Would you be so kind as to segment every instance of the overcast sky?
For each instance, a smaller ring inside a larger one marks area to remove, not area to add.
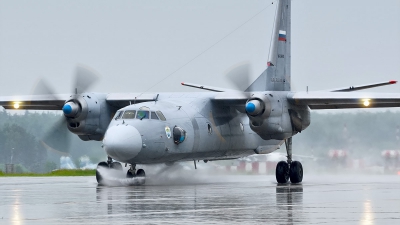
[[[214,86],[231,87],[224,75],[228,68],[240,62],[247,61],[253,65],[253,79],[263,72],[266,66],[276,4],[271,5],[272,0],[215,0],[125,1],[60,1],[41,1],[0,0],[0,95],[31,94],[34,84],[43,76],[59,94],[72,92],[72,74],[76,64],[81,63],[93,68],[101,74],[101,80],[90,89],[97,92],[193,91],[189,88],[179,86],[182,81]],[[294,90],[306,90],[307,84],[310,90],[321,90],[387,80],[400,80],[400,0],[292,0],[292,82]],[[376,88],[376,92],[400,92],[400,84],[390,87]]]

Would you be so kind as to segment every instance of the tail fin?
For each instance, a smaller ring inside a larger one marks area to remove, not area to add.
[[[277,10],[271,49],[267,68],[245,91],[291,91],[291,66],[290,62],[291,58],[291,0],[279,0]]]

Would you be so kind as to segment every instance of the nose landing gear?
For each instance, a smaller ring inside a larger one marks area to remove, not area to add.
[[[108,160],[105,162],[101,162],[97,165],[96,174],[96,178],[97,182],[101,185],[105,184],[106,180],[104,176],[104,172],[108,171],[111,173],[108,173],[110,177],[107,181],[111,181],[111,183],[115,183],[120,184],[126,183],[127,179],[125,179],[120,175],[119,175],[122,171],[123,170],[122,166],[120,162],[113,161],[111,157],[108,157]],[[131,181],[127,182],[131,185],[134,184],[144,184],[145,182],[145,173],[143,169],[140,169],[136,170],[136,164],[132,164],[126,174],[126,178],[131,179],[132,179],[132,183]],[[119,178],[120,182],[116,182]],[[125,182],[122,181],[125,180]]]
[[[140,184],[144,184],[145,182],[145,171],[142,169],[140,169],[136,170],[136,164],[131,164],[130,168],[127,172],[126,177],[130,179],[132,179],[136,178],[140,179],[139,182]]]
[[[286,142],[285,143],[287,152],[287,161],[281,161],[277,164],[276,171],[276,179],[278,183],[286,183],[289,181],[289,177],[291,182],[292,183],[298,183],[302,182],[303,176],[303,170],[302,165],[300,162],[296,161],[292,161],[292,137],[291,137],[284,141]]]

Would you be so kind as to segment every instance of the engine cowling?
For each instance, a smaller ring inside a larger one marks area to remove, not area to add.
[[[264,92],[252,95],[250,99],[246,102],[246,112],[250,120],[250,128],[259,135],[262,139],[266,140],[271,139],[281,139],[285,138],[285,134],[286,130],[290,129],[290,124],[282,124],[283,109],[283,105],[282,96],[275,92]]]
[[[112,113],[112,109],[107,105],[106,98],[106,94],[92,93],[84,93],[82,94],[72,95],[70,99],[66,101],[62,109],[67,121],[67,126],[70,132],[76,134],[83,140],[102,140],[110,120]]]
[[[264,123],[264,119],[265,120],[270,116],[271,112],[271,106],[270,101],[267,95],[260,94],[258,95],[253,95],[247,102],[245,106],[245,109],[248,116],[249,117],[251,126],[255,127],[260,126]]]

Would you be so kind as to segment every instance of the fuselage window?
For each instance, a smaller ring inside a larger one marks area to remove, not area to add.
[[[156,111],[156,113],[158,116],[160,120],[165,121],[166,121],[166,119],[162,113],[161,111]]]
[[[116,120],[120,119],[123,113],[123,111],[119,111],[116,113],[115,120]]]
[[[210,135],[212,132],[212,128],[210,124],[208,123],[207,122],[208,132]]]
[[[155,112],[152,111],[151,114],[151,119],[158,120],[159,120],[159,119]]]
[[[136,110],[126,110],[123,115],[122,118],[123,119],[133,119],[135,118]]]
[[[179,144],[183,142],[186,138],[186,131],[179,127],[175,126],[173,129],[173,136],[174,142],[175,144]]]
[[[139,119],[149,119],[149,111],[138,111],[137,114],[136,118]]]

